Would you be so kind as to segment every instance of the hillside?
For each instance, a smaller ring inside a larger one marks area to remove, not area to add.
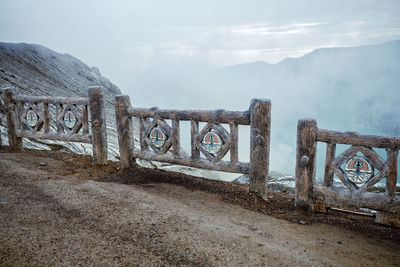
[[[19,44],[9,43],[0,43],[0,88],[14,88],[18,93],[37,96],[87,97],[87,87],[99,85],[105,88],[104,92],[106,103],[106,116],[108,129],[109,149],[110,158],[113,159],[118,155],[117,139],[115,129],[114,106],[113,107],[114,96],[121,93],[120,89],[106,78],[102,76],[99,70],[95,67],[90,67],[76,58],[68,54],[61,54],[40,45],[20,43]],[[91,146],[86,144],[45,141],[48,143],[56,143],[61,144],[71,150],[80,153],[91,153]],[[34,140],[24,139],[26,147],[41,148],[47,148],[40,142],[33,142]],[[4,144],[8,140],[3,136]]]

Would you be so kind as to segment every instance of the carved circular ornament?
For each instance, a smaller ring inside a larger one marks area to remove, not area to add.
[[[204,149],[211,154],[219,154],[217,153],[221,150],[222,144],[222,140],[218,133],[216,131],[212,130],[205,134],[201,144]]]
[[[362,157],[356,156],[349,159],[345,165],[345,171],[347,176],[349,180],[357,184],[362,184],[366,182],[373,176],[374,172],[373,168],[369,162],[364,158]]]
[[[165,134],[163,130],[159,127],[155,127],[151,130],[149,138],[153,146],[157,148],[161,148],[165,143],[167,139]]]
[[[27,122],[29,126],[34,127],[35,127],[38,121],[38,117],[36,113],[32,110],[29,110],[26,114],[26,122]]]
[[[70,111],[69,111],[65,113],[64,118],[64,122],[65,126],[69,128],[70,129],[72,129],[75,125],[77,123],[77,119],[74,113]]]

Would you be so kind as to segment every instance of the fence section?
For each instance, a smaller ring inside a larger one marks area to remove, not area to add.
[[[298,121],[297,146],[296,173],[296,194],[295,201],[297,206],[301,206],[325,213],[327,208],[338,206],[352,206],[358,208],[368,208],[378,211],[376,218],[377,222],[400,225],[400,196],[396,196],[396,190],[398,151],[400,147],[400,138],[363,135],[353,132],[341,132],[318,129],[316,120],[309,119]],[[316,184],[315,178],[317,142],[327,143],[324,178],[323,185]],[[371,187],[386,178],[385,193],[378,193],[368,192]],[[351,145],[348,149],[336,156],[336,144]],[[387,154],[385,161],[373,148],[385,149]],[[346,188],[333,186],[334,174]]]
[[[107,161],[107,143],[103,93],[101,87],[90,87],[88,91],[88,98],[39,97],[16,94],[13,89],[7,89],[3,91],[7,121],[7,127],[10,147],[16,150],[22,150],[23,146],[22,142],[22,138],[48,139],[53,140],[92,143],[94,160],[94,164],[105,164]],[[91,115],[91,133],[89,133],[89,110]],[[53,113],[49,110],[55,110]]]
[[[117,96],[115,100],[117,126],[122,166],[126,168],[131,167],[135,158],[158,161],[199,168],[221,171],[249,174],[250,180],[250,190],[256,192],[262,196],[266,196],[266,180],[268,172],[269,162],[270,130],[270,114],[271,104],[269,100],[257,99],[252,100],[249,110],[242,112],[220,110],[212,111],[184,110],[171,110],[132,108],[129,96]],[[240,162],[238,158],[238,125],[250,125],[250,163]],[[181,152],[180,141],[180,121],[191,121],[191,156],[186,156]],[[135,150],[132,128],[132,117],[137,117],[139,121],[140,133],[140,150]],[[221,160],[230,150],[230,161]],[[198,122],[205,122],[206,126],[200,130]],[[229,124],[229,132],[225,127],[221,124]],[[166,120],[172,120],[170,125]]]

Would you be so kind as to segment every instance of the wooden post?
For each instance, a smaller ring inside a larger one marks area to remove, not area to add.
[[[249,188],[251,192],[255,192],[266,200],[266,182],[269,169],[270,134],[271,114],[271,104],[270,100],[262,99],[252,99],[250,106],[250,171],[249,175],[250,179],[250,183]]]
[[[16,131],[17,115],[15,111],[15,104],[13,100],[13,96],[15,93],[13,89],[5,89],[4,96],[4,100],[6,104],[7,108],[7,122],[8,132],[9,144],[12,149],[16,151],[21,151],[23,148],[22,138],[17,136]]]
[[[326,154],[325,166],[324,181],[324,185],[328,187],[331,187],[333,184],[334,177],[334,173],[332,169],[331,168],[331,164],[335,157],[336,148],[336,144],[327,143]]]
[[[175,158],[179,156],[180,154],[180,129],[179,120],[172,120],[172,128],[171,137],[173,149],[173,154]]]
[[[131,107],[130,98],[126,95],[120,95],[115,97],[115,109],[117,129],[119,146],[122,168],[128,168],[132,167],[132,150],[134,147],[133,130],[132,121],[131,117],[127,114],[127,110]]]
[[[392,197],[395,196],[396,190],[397,175],[397,171],[398,163],[397,165],[398,155],[398,150],[387,150],[387,156],[389,168],[389,174],[386,178],[386,191],[387,195]]]
[[[315,176],[316,154],[316,147],[317,143],[316,139],[317,123],[315,119],[311,119],[298,120],[297,133],[297,140],[296,163],[296,177],[295,200],[295,206],[308,209],[313,210],[312,192]]]
[[[103,88],[98,86],[94,86],[89,88],[88,93],[89,102],[92,124],[92,142],[93,150],[94,164],[102,165],[107,163],[107,144],[106,123],[105,108],[103,92]]]

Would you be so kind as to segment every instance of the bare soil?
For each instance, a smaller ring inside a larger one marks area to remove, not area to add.
[[[137,167],[130,170],[121,170],[119,164],[111,162],[104,167],[91,166],[91,157],[50,151],[28,151],[15,153],[3,149],[0,153],[0,266],[52,265],[85,266],[135,265],[140,266],[177,266],[181,265],[210,266],[387,266],[400,266],[400,229],[375,224],[371,218],[336,213],[326,214],[317,214],[296,210],[293,204],[293,195],[269,191],[269,203],[249,193],[247,186],[187,176],[182,174]]]

